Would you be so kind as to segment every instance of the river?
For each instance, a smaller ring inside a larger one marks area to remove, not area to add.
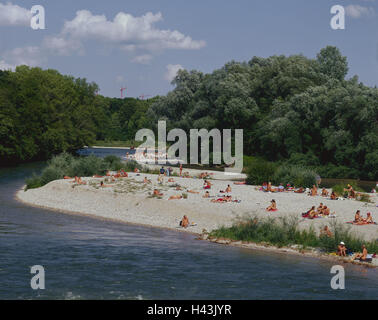
[[[308,257],[265,252],[227,246],[196,240],[194,235],[177,232],[104,221],[31,207],[18,202],[14,197],[15,192],[23,186],[25,177],[30,176],[33,171],[38,172],[43,166],[43,162],[0,169],[0,299],[378,299],[378,270],[345,263],[345,290],[334,290],[330,287],[332,262]],[[45,290],[33,290],[30,285],[31,275],[30,268],[34,265],[42,265],[45,270]]]

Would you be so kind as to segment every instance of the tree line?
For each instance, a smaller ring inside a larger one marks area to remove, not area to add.
[[[313,60],[302,55],[262,57],[254,57],[248,62],[231,61],[209,74],[194,70],[190,71],[180,70],[173,81],[174,89],[166,95],[146,100],[129,98],[121,99],[104,97],[96,94],[98,86],[85,80],[62,75],[54,70],[44,70],[22,66],[17,68],[15,72],[0,72],[0,164],[13,162],[48,158],[63,151],[72,151],[98,140],[133,140],[138,129],[145,128],[156,129],[157,120],[167,120],[167,130],[181,128],[188,132],[193,128],[244,129],[244,153],[272,162],[315,168],[320,175],[326,177],[378,180],[378,89],[367,86],[360,82],[356,76],[346,80],[348,69],[347,60],[336,47],[329,46],[321,50]]]

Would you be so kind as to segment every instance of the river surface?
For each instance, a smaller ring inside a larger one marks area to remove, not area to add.
[[[345,263],[345,290],[333,290],[329,284],[334,275],[330,273],[333,263],[314,258],[272,253],[225,246],[195,239],[193,235],[177,232],[104,221],[31,207],[14,200],[14,193],[23,186],[25,177],[30,176],[33,171],[38,172],[43,166],[42,162],[0,170],[0,299],[378,299],[378,270]],[[30,267],[41,264],[45,270],[45,290],[33,290],[30,284],[31,278]]]

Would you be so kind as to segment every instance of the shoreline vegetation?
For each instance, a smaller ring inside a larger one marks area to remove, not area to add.
[[[163,177],[164,182],[158,181],[158,168],[141,166],[133,161],[123,163],[118,157],[110,156],[103,159],[92,156],[76,158],[68,154],[63,154],[51,159],[48,166],[42,171],[41,175],[27,179],[25,190],[18,193],[17,198],[25,203],[84,215],[125,222],[184,231],[196,234],[202,239],[224,244],[239,245],[243,247],[263,248],[267,246],[271,249],[275,248],[279,251],[292,251],[320,257],[335,258],[331,253],[335,251],[339,242],[344,241],[353,252],[357,252],[364,242],[370,254],[378,251],[377,226],[349,226],[344,223],[353,219],[354,211],[367,205],[366,209],[376,214],[375,197],[371,203],[347,199],[343,201],[329,201],[321,197],[310,197],[305,194],[295,194],[291,192],[279,192],[274,194],[268,194],[258,190],[255,186],[234,184],[229,177],[222,179],[220,172],[208,172],[208,179],[213,185],[210,193],[212,198],[222,197],[218,193],[229,184],[233,190],[233,199],[238,199],[238,203],[212,203],[211,199],[204,199],[202,193],[204,180],[198,177],[202,170],[185,169],[187,178],[179,177],[176,167],[170,177],[175,182],[167,182],[168,177]],[[337,211],[337,219],[302,219],[299,214],[315,203],[322,201]],[[178,223],[183,213],[187,214],[190,220],[197,225],[186,229],[179,228]],[[265,207],[273,197],[277,200],[279,212],[267,213]],[[116,178],[105,175],[110,171],[117,172],[121,170],[128,172],[128,177]],[[320,236],[319,231],[324,225],[328,225],[333,237]],[[83,184],[74,183],[73,178],[61,180],[65,176],[83,177]],[[172,196],[176,197],[181,194],[183,199],[168,201]],[[156,188],[162,196],[154,196]],[[362,236],[370,235],[366,240]],[[145,183],[144,178],[151,182]],[[101,181],[105,184],[102,188]]]

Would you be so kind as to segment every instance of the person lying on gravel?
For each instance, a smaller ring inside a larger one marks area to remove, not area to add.
[[[103,181],[100,182],[100,187],[104,187],[102,188],[107,187],[111,187],[111,185],[105,185]]]
[[[156,196],[163,196],[163,193],[160,193],[158,189],[154,189],[153,195]]]
[[[173,195],[167,200],[178,200],[183,198],[183,196],[181,195]]]
[[[197,194],[199,194],[199,192],[192,190],[187,190],[188,193]]]

